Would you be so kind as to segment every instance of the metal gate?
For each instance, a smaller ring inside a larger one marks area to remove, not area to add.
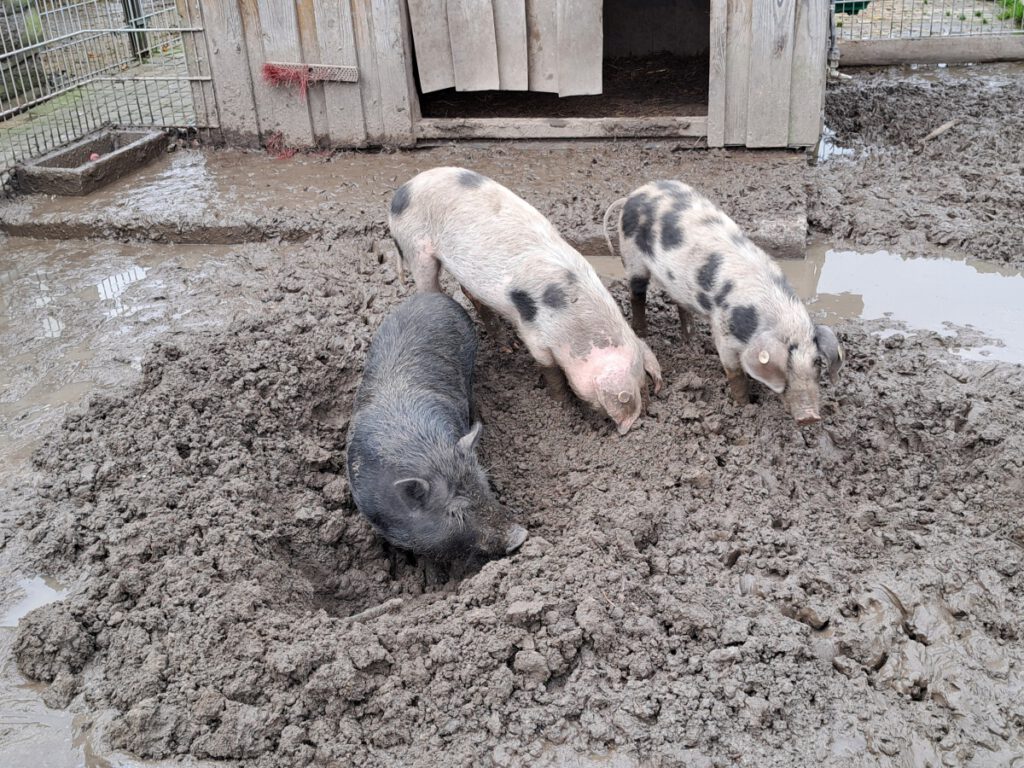
[[[202,29],[201,10],[197,0],[0,0],[0,182],[6,186],[15,163],[40,155],[107,125],[139,127],[216,127],[216,110]]]
[[[833,0],[836,17],[836,36],[839,42],[850,41],[906,40],[937,37],[994,36],[1020,33],[1024,11],[1024,0]]]

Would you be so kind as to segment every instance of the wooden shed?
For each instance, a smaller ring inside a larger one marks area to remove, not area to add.
[[[212,85],[218,106],[219,126],[230,137],[269,139],[276,134],[289,146],[411,145],[418,141],[454,138],[569,138],[678,137],[705,138],[709,146],[803,147],[815,144],[820,135],[826,75],[829,21],[829,0],[309,0],[178,0],[201,8]],[[272,84],[264,77],[267,63],[309,78],[308,86]]]

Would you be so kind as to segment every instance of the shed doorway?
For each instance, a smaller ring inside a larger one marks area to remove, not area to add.
[[[519,0],[433,1],[434,14],[424,15],[424,0],[408,0],[413,41],[414,74],[421,115],[416,131],[421,138],[479,137],[484,138],[531,138],[584,136],[707,136],[711,0]],[[468,3],[473,9],[469,22],[462,15]]]

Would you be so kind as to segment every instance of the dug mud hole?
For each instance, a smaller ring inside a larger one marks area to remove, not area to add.
[[[674,309],[652,294],[649,340],[663,367],[667,389],[625,439],[596,417],[547,400],[529,355],[481,341],[476,392],[486,426],[482,450],[501,500],[520,511],[531,536],[518,555],[483,565],[442,568],[385,549],[349,502],[343,473],[345,432],[363,355],[380,318],[406,293],[363,236],[290,245],[252,271],[245,289],[261,306],[226,326],[166,338],[148,352],[137,384],[99,394],[48,437],[12,494],[19,532],[8,538],[26,568],[76,581],[67,598],[36,610],[21,621],[14,650],[20,670],[48,685],[47,702],[88,713],[112,746],[154,758],[188,754],[261,766],[598,764],[673,766],[936,765],[1011,766],[1024,757],[1024,586],[1020,500],[1024,484],[1024,374],[1015,364],[966,362],[952,353],[962,338],[891,332],[891,324],[851,320],[835,324],[850,356],[838,385],[823,389],[823,426],[799,431],[771,395],[742,408],[731,405],[707,328],[683,345]],[[812,223],[833,236],[920,252],[951,244],[979,258],[1020,264],[1023,125],[1009,119],[1024,92],[1020,71],[996,69],[985,88],[975,78],[895,79],[885,73],[862,77],[829,93],[829,124],[857,156],[812,169],[751,153],[678,154],[626,144],[564,169],[562,185],[539,184],[521,169],[522,193],[572,239],[591,237],[606,203],[647,178],[678,175],[700,185],[742,224],[806,194]],[[479,165],[486,151],[470,147],[427,152],[416,163]],[[490,161],[485,172],[507,181],[521,159],[512,148]],[[362,226],[379,236],[387,199],[381,196]],[[917,141],[952,116],[959,125],[923,147]],[[612,292],[624,307],[627,290],[616,283]],[[737,158],[752,174],[737,180]],[[950,157],[967,140],[973,151]]]

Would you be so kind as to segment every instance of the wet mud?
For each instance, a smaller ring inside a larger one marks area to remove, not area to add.
[[[1021,730],[1022,525],[1020,515],[1024,375],[1017,366],[963,362],[948,351],[948,338],[926,332],[882,336],[870,322],[837,325],[852,356],[840,384],[827,390],[824,425],[799,431],[774,396],[742,408],[732,405],[706,329],[684,345],[670,307],[654,303],[651,339],[668,383],[639,429],[620,439],[597,417],[549,400],[525,351],[504,352],[483,338],[477,393],[486,425],[482,448],[502,501],[520,510],[532,536],[518,555],[483,565],[439,566],[387,550],[351,506],[344,479],[344,436],[363,353],[382,314],[400,298],[395,277],[357,242],[304,250],[273,273],[260,311],[228,328],[156,344],[132,389],[95,396],[84,413],[71,416],[35,456],[38,483],[15,490],[35,566],[58,576],[88,575],[81,587],[21,620],[14,649],[20,670],[47,685],[47,701],[99,711],[96,727],[113,746],[147,757],[236,758],[250,764],[563,765],[565,755],[649,765],[1010,765],[1024,754]]]
[[[1024,122],[1019,111],[1024,95],[1024,66],[1018,63],[954,68],[887,69],[875,71],[853,70],[853,79],[829,88],[826,98],[826,124],[833,133],[827,152],[831,160],[814,174],[814,190],[808,201],[808,216],[811,226],[837,240],[898,250],[906,254],[934,252],[936,248],[950,248],[986,260],[1024,266],[1024,223],[1020,202],[1024,197]],[[951,121],[956,122],[931,140],[922,140]]]

